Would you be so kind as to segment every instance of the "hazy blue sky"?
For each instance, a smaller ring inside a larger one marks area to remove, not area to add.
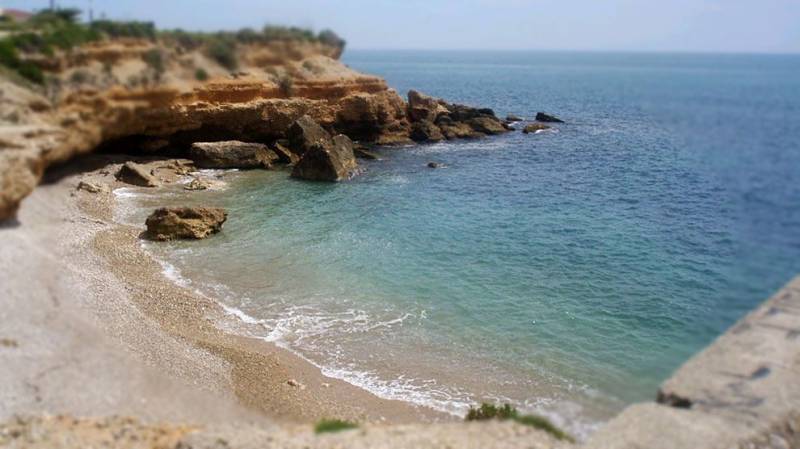
[[[265,23],[288,24],[318,29],[332,28],[348,40],[351,48],[452,49],[538,49],[781,52],[800,52],[800,0],[502,0],[297,0],[279,1],[257,0],[94,0],[95,11],[104,12],[109,18],[154,20],[159,27],[211,30],[261,26]],[[45,7],[49,0],[0,0],[0,6],[29,9]],[[60,5],[87,8],[90,0],[60,0]]]

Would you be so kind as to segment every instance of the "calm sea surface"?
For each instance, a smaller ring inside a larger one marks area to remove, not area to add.
[[[546,110],[568,121],[555,132],[532,135],[513,133],[495,138],[380,150],[383,160],[360,162],[366,171],[354,180],[335,185],[291,181],[286,172],[226,174],[227,190],[186,194],[176,190],[173,201],[220,205],[229,209],[230,219],[223,234],[202,242],[149,245],[175,278],[217,298],[248,323],[245,331],[291,349],[322,367],[326,374],[348,380],[385,397],[405,399],[459,414],[477,400],[509,401],[526,410],[545,414],[581,436],[631,402],[653,399],[658,386],[678,366],[800,271],[800,56],[446,52],[347,52],[343,61],[358,70],[382,76],[403,95],[411,88],[450,100],[529,117]],[[165,201],[130,191],[128,218],[140,224],[148,209]],[[446,164],[445,169],[427,169],[429,160]]]

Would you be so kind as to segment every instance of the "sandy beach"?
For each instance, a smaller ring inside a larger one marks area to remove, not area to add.
[[[114,196],[110,189],[121,186],[113,178],[113,167],[102,167],[113,159],[101,156],[53,172],[50,181],[37,190],[20,211],[18,221],[2,229],[4,248],[0,263],[7,280],[3,282],[3,319],[0,327],[2,364],[18,368],[4,373],[0,418],[29,413],[66,413],[84,416],[117,414],[153,420],[204,422],[311,423],[328,416],[365,422],[404,423],[455,419],[405,402],[383,400],[350,384],[323,376],[318,368],[287,351],[263,341],[225,333],[213,324],[230,317],[212,300],[178,286],[164,277],[160,265],[140,248],[138,237],[143,229],[113,223]],[[95,194],[75,189],[82,179],[110,187]],[[72,174],[86,168],[100,167],[88,174]]]

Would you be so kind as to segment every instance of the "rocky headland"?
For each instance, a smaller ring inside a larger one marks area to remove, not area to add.
[[[358,73],[338,61],[344,42],[330,37],[314,40],[294,38],[241,38],[221,56],[215,42],[188,38],[173,33],[142,38],[119,37],[96,40],[46,58],[40,53],[18,49],[19,59],[42,73],[42,84],[31,83],[9,73],[0,77],[0,201],[0,220],[12,217],[22,199],[38,184],[47,168],[94,151],[112,151],[138,155],[161,155],[187,157],[205,166],[252,168],[253,160],[237,160],[240,147],[223,147],[213,142],[237,141],[268,146],[257,163],[269,169],[274,162],[299,163],[295,174],[301,176],[313,162],[301,160],[307,148],[292,135],[292,125],[314,123],[331,136],[343,135],[360,145],[397,145],[499,134],[511,129],[490,110],[448,103],[411,91],[407,102],[378,77]],[[326,145],[324,151],[312,151],[309,156],[326,162],[329,148],[350,147],[339,138],[340,144]],[[343,179],[354,167],[338,168],[336,176],[312,174],[309,179]]]

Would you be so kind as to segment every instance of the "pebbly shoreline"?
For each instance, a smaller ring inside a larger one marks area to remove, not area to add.
[[[365,422],[402,423],[439,420],[450,421],[453,417],[400,401],[383,400],[366,391],[342,381],[326,377],[317,368],[293,353],[261,340],[227,333],[214,324],[230,318],[216,301],[176,284],[165,276],[161,265],[142,249],[139,238],[143,229],[115,223],[109,228],[98,232],[92,239],[93,252],[127,289],[130,299],[140,312],[157,324],[171,336],[206,354],[202,359],[210,358],[229,369],[224,381],[209,382],[230,391],[242,405],[281,422],[311,423],[328,416]],[[99,193],[78,192],[80,211],[97,220],[112,220],[115,198],[110,188]],[[125,185],[113,180],[101,170],[82,176],[85,181],[120,187]],[[186,381],[197,382],[194,370],[182,369],[175,373]],[[156,354],[164,365],[170,364],[169,354]]]

